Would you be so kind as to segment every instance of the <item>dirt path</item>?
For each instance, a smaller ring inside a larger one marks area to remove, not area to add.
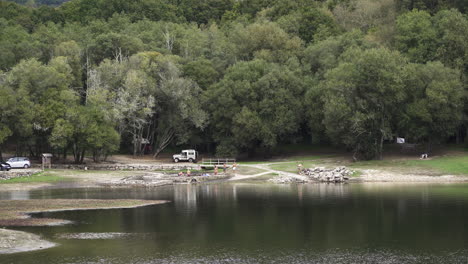
[[[252,175],[237,175],[229,179],[229,181],[234,181],[248,179],[262,176],[268,174],[274,174],[291,177],[301,180],[305,180],[308,179],[304,176],[298,175],[293,173],[276,170],[274,170],[268,167],[269,165],[280,164],[285,162],[272,162],[274,163],[256,164],[243,164],[238,166],[241,166],[250,167],[262,170],[264,170],[264,172]]]

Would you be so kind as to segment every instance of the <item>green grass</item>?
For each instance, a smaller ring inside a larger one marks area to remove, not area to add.
[[[468,175],[468,156],[459,156],[457,157],[443,157],[435,159],[429,160],[415,160],[407,161],[408,164],[418,166],[423,166],[433,168],[445,173],[456,174],[464,174]]]
[[[0,181],[0,184],[24,183],[47,183],[64,181],[68,181],[72,180],[70,178],[66,178],[48,173],[49,172],[39,172],[41,173],[34,174],[30,176],[27,176],[15,178],[7,180],[4,180]]]
[[[240,161],[239,164],[250,164],[254,165],[261,164],[277,162],[288,162],[301,161],[305,161],[316,160],[324,158],[332,157],[333,155],[310,155],[306,156],[293,156],[286,158],[274,158],[270,160],[266,160],[260,161],[262,160],[252,161]]]
[[[447,157],[442,157],[426,160],[381,160],[367,161],[357,162],[349,165],[349,167],[354,168],[361,168],[365,167],[376,168],[380,167],[389,168],[393,167],[401,169],[408,168],[417,168],[428,169],[436,171],[440,173],[454,174],[463,175],[468,175],[468,156],[449,156]]]
[[[251,183],[267,182],[268,180],[278,176],[278,174],[276,173],[270,173],[268,174],[267,174],[251,178],[244,179],[242,180],[238,180],[234,182]]]
[[[284,162],[286,163],[282,163],[274,164],[270,165],[269,168],[280,171],[295,173],[298,172],[297,165],[300,163],[296,162]],[[303,168],[308,168],[315,167],[317,166],[317,162],[310,161],[308,162],[301,162],[301,163],[303,166]]]
[[[236,172],[236,174],[245,175],[254,175],[260,173],[265,172],[265,170],[257,168],[250,167],[244,166],[239,166]],[[233,172],[232,169],[229,169],[228,172],[231,173]]]

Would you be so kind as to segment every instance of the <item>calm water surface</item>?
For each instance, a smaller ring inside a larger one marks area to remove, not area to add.
[[[323,184],[289,185],[243,184],[218,184],[203,185],[181,185],[158,188],[100,189],[48,189],[23,192],[0,192],[0,199],[82,198],[87,199],[163,199],[173,201],[169,204],[130,209],[79,211],[40,214],[36,217],[52,217],[71,220],[76,224],[56,227],[15,228],[41,235],[46,239],[58,243],[58,247],[40,251],[7,255],[0,255],[0,263],[268,263],[468,263],[468,185],[420,185],[364,184],[331,185]],[[101,239],[99,235],[108,235],[107,239]]]

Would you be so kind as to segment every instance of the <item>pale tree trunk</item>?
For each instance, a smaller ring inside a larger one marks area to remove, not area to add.
[[[174,36],[172,36],[167,27],[166,25],[165,33],[164,31],[163,36],[165,40],[166,49],[172,52],[174,41]]]
[[[155,158],[159,155],[161,151],[165,149],[171,142],[174,136],[174,131],[171,129],[167,129],[158,139],[158,145],[153,156]]]
[[[383,158],[383,148],[384,136],[382,133],[380,138],[379,153],[379,160],[382,160]]]
[[[133,135],[133,155],[135,159],[137,152],[137,142],[138,144],[137,139],[136,132],[136,128],[134,128]]]

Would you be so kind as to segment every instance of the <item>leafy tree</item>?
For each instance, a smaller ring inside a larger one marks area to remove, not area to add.
[[[424,11],[412,10],[414,11],[401,15],[396,22],[396,29],[397,33],[395,38],[396,42],[396,46],[400,52],[405,53],[414,62],[422,63],[433,60],[435,58],[435,54],[437,34],[436,30],[432,25],[432,20],[430,14]]]
[[[153,123],[155,124],[154,133],[155,150],[154,155],[155,157],[171,143],[175,140],[177,144],[187,143],[191,135],[195,134],[197,130],[202,130],[206,126],[207,118],[207,114],[202,108],[200,97],[202,91],[196,83],[190,79],[183,78],[179,69],[171,60],[163,57],[158,62],[156,70],[159,78],[157,78],[158,86],[155,93],[155,97],[157,102],[156,113],[153,118]]]
[[[443,141],[449,136],[453,135],[462,118],[463,102],[463,90],[458,71],[445,67],[441,62],[430,62],[426,64],[410,64],[405,69],[407,72],[407,101],[404,105],[405,109],[401,109],[403,114],[401,115],[399,125],[403,128],[402,132],[404,136],[415,142],[422,142],[435,143]]]
[[[56,120],[62,117],[68,107],[76,103],[77,98],[73,92],[69,89],[72,79],[71,69],[63,57],[57,57],[47,65],[42,64],[34,59],[21,62],[12,69],[7,75],[5,85],[14,91],[16,95],[18,108],[16,114],[17,119],[13,126],[13,131],[20,138],[27,138],[31,155],[35,156],[47,148],[46,139],[53,129]],[[37,147],[35,152],[32,147]]]
[[[297,56],[302,49],[302,42],[298,37],[290,36],[274,22],[264,22],[251,24],[245,27],[241,25],[237,25],[229,38],[233,43],[236,48],[235,54],[242,60],[250,60],[254,58],[258,58],[273,62],[284,62],[293,56]]]
[[[73,154],[75,163],[83,163],[85,155],[87,150],[91,150],[95,161],[100,161],[102,157],[118,149],[120,138],[118,134],[111,125],[105,122],[101,113],[97,109],[80,105],[75,105],[75,107],[68,108],[63,118],[57,119],[49,140],[53,147],[66,150],[71,147]]]
[[[339,63],[343,54],[350,48],[358,48],[367,49],[375,46],[365,40],[364,35],[361,31],[357,30],[352,31],[336,37],[331,37],[317,43],[311,44],[304,50],[302,61],[306,71],[321,80],[324,78],[324,74],[329,70],[335,68]]]
[[[302,102],[301,98],[304,87],[300,77],[286,67],[260,60],[256,60],[248,62],[240,62],[231,67],[221,81],[208,89],[206,93],[208,98],[206,104],[211,114],[211,123],[215,139],[219,144],[217,151],[219,155],[233,155],[242,150],[253,151],[259,147],[272,148],[288,136],[298,131],[302,118]]]
[[[0,146],[2,146],[3,144],[13,133],[11,126],[14,122],[16,106],[16,100],[14,92],[8,87],[4,85],[0,82]],[[2,153],[2,148],[0,147],[0,160],[3,160]],[[4,75],[1,72],[0,74]]]
[[[98,36],[95,40],[95,44],[90,48],[95,62],[98,63],[105,59],[115,59],[120,60],[125,57],[128,57],[142,50],[142,43],[140,39],[126,35],[115,33],[107,33]]]
[[[193,80],[204,90],[205,90],[211,85],[215,83],[219,79],[219,74],[213,66],[212,62],[206,59],[201,59],[194,61],[190,62],[183,66],[184,75]]]
[[[324,109],[324,122],[327,134],[333,142],[345,145],[353,149],[353,159],[367,159],[382,158],[383,141],[392,137],[392,122],[400,108],[400,104],[405,100],[406,94],[404,88],[404,73],[405,60],[399,53],[384,49],[373,49],[365,50],[353,49],[348,51],[344,60],[335,68],[328,72],[324,83],[326,91]]]

